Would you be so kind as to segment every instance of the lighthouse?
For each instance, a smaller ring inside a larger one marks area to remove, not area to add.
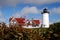
[[[46,8],[42,10],[44,11],[41,13],[43,17],[42,20],[42,28],[49,28],[49,12]]]

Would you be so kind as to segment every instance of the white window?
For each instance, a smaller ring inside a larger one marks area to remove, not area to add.
[[[12,22],[11,22],[12,24],[14,23]]]
[[[16,22],[13,23],[16,24]]]
[[[32,21],[30,21],[30,24],[32,24]]]
[[[11,22],[11,24],[16,24],[16,22]]]

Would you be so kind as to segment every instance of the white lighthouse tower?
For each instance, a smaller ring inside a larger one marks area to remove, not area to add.
[[[42,27],[43,28],[49,28],[49,13],[47,9],[45,9],[47,8],[43,9],[42,15],[43,15]]]

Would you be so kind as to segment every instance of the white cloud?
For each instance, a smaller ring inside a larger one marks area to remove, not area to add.
[[[0,17],[2,17],[2,12],[0,10]]]
[[[4,21],[2,17],[2,13],[0,9],[0,22],[3,22]]]
[[[60,0],[22,0],[22,3],[26,3],[31,4],[31,3],[36,4],[47,4],[51,3],[60,2]]]
[[[58,8],[52,8],[51,12],[52,11],[54,13],[60,13],[60,7],[56,7]]]
[[[40,12],[39,11],[36,7],[25,7],[19,12],[18,12],[12,16],[19,17],[26,14],[32,13],[36,14]]]
[[[60,13],[60,7],[56,7],[54,8],[50,9],[52,10],[48,10],[50,11],[50,15],[52,15],[53,17],[53,19],[51,19],[50,24],[53,24],[55,22],[60,22],[60,17],[59,19],[60,15],[59,17]],[[58,16],[56,16],[57,13]],[[52,16],[50,16],[50,17],[51,17]]]
[[[12,6],[16,5],[20,3],[21,5],[21,3],[28,4],[38,4],[42,5],[45,4],[49,4],[57,2],[60,2],[60,0],[0,0],[0,5],[12,5]]]
[[[21,12],[22,14],[31,13],[36,13],[34,14],[38,13],[38,9],[35,7],[24,7]]]

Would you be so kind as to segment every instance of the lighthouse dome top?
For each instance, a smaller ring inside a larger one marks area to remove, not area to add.
[[[44,8],[42,14],[46,13],[50,13],[49,12],[47,8]]]

